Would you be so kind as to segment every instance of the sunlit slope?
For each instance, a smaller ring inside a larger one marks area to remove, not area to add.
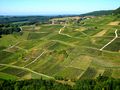
[[[0,76],[1,74],[0,78],[3,78],[8,77],[5,79],[27,79],[34,78],[32,79],[44,77],[45,78],[62,79],[60,78],[67,79],[82,79],[95,78],[100,75],[113,77],[116,78],[120,78],[120,28],[119,22],[118,20],[116,20],[114,16],[100,16],[102,17],[97,17],[84,20],[79,23],[68,23],[66,26],[62,25],[42,25],[34,26],[36,25],[29,26],[25,26],[21,27],[22,29],[22,33],[18,34],[6,35],[1,38],[0,39]],[[115,36],[115,30],[117,30],[117,33],[118,37],[112,42],[108,45],[102,50],[100,50],[100,49],[112,40]]]

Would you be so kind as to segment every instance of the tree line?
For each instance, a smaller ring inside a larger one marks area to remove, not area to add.
[[[9,24],[7,23],[21,22],[32,22],[30,23],[35,22],[48,22],[49,19],[53,17],[47,16],[0,16],[0,24],[7,24],[5,23]]]
[[[4,35],[11,34],[14,32],[20,32],[21,30],[18,25],[14,24],[0,24],[0,35]]]
[[[59,83],[54,80],[50,80],[36,79],[26,80],[18,81],[6,80],[2,80],[1,78],[0,83],[0,90],[120,90],[120,79],[115,79],[103,76],[100,76],[96,79],[91,79],[83,80],[79,80],[75,81],[75,85],[71,86],[66,84]]]

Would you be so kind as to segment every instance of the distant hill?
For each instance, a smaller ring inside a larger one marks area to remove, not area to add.
[[[79,15],[81,16],[94,16],[107,15],[112,14],[113,10],[102,10],[100,11],[96,11],[84,14]]]
[[[112,12],[115,14],[120,14],[120,7],[118,8]]]
[[[115,15],[120,14],[120,7],[114,10],[107,10],[95,11],[84,14],[79,15],[81,16],[96,16],[105,15],[114,14]]]
[[[51,16],[0,16],[0,24],[12,23],[17,22],[26,22],[29,23],[27,22],[31,23],[38,22],[45,23],[49,21],[49,19],[54,18],[61,18],[66,17],[81,16],[96,16],[107,15],[112,14],[116,15],[120,14],[120,6],[118,9],[114,10],[105,10],[90,12],[85,14],[77,15],[65,15]]]
[[[49,16],[0,16],[0,24],[10,23],[17,22],[42,22],[43,23],[48,21],[51,17]]]

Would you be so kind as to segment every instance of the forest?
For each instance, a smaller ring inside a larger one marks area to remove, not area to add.
[[[20,32],[21,30],[18,25],[12,24],[0,24],[0,35],[4,35],[11,34],[14,32]]]
[[[73,86],[57,82],[58,81],[52,80],[44,80],[41,78],[42,79],[37,79],[25,80],[21,81],[7,80],[2,80],[1,78],[0,83],[0,90],[62,90],[60,89],[65,90],[120,90],[120,80],[118,79],[114,79],[109,77],[101,76],[100,76],[96,79],[80,80],[78,80],[74,82],[75,84]]]

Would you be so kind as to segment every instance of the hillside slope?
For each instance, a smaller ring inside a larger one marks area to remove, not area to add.
[[[7,79],[21,80],[22,79],[40,79],[41,77],[45,79],[62,79],[66,80],[89,79],[94,79],[100,75],[105,76],[116,78],[120,78],[120,24],[119,26],[120,21],[115,20],[116,17],[111,15],[106,15],[108,16],[100,16],[83,20],[81,22],[77,23],[73,23],[74,21],[68,23],[64,25],[64,24],[53,25],[47,24],[39,25],[35,26],[35,25],[22,26],[22,34],[16,33],[15,33],[8,35],[3,35],[0,39],[0,76],[1,74],[0,78]],[[112,42],[109,44],[107,43]],[[116,36],[117,33],[117,38]]]
[[[79,15],[82,16],[99,16],[104,15],[108,15],[113,14],[111,13],[115,10],[102,10],[100,11],[96,11],[84,14]]]

